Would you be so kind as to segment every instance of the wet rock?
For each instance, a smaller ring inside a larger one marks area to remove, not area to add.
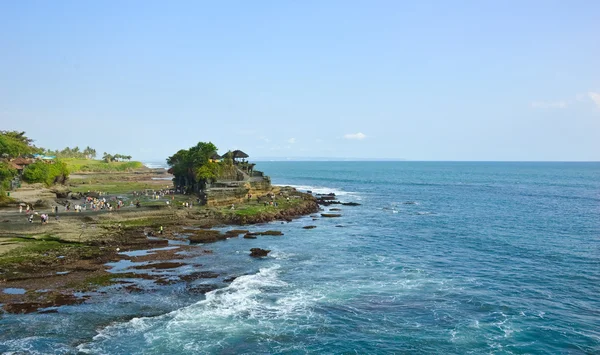
[[[219,241],[227,238],[227,236],[222,234],[218,231],[214,230],[198,230],[193,232],[195,233],[188,237],[190,243],[207,243]]]
[[[362,205],[360,203],[352,202],[345,202],[341,203],[342,205],[347,206],[358,206]]]
[[[329,213],[322,213],[321,216],[323,217],[332,218],[339,217],[343,216],[341,214]]]
[[[266,236],[264,235],[271,236],[281,236],[284,234],[280,231],[272,230],[266,230],[268,231],[256,232],[249,232],[243,237],[250,236]]]
[[[232,230],[225,232],[225,234],[238,235],[245,234],[249,232],[248,230],[239,230],[235,229],[233,230]]]
[[[254,234],[250,234],[248,233],[244,235],[243,238],[248,239],[257,239],[257,236]]]
[[[317,227],[318,226],[311,225],[307,225],[309,226],[304,226],[301,228],[306,229],[313,229]]]
[[[47,301],[35,302],[9,303],[4,305],[4,310],[9,313],[20,313],[20,314],[36,312],[38,309],[42,308],[57,307],[65,305],[69,305],[80,304],[84,302],[90,297],[84,297],[78,298],[71,294],[57,294],[53,295],[53,299],[45,300]]]
[[[137,293],[138,292],[142,292],[143,290],[143,289],[136,285],[131,285],[124,287],[124,291],[125,290],[128,292],[133,292]]]
[[[238,276],[233,276],[223,279],[223,282],[228,283],[230,283],[234,281]]]
[[[345,227],[342,225],[336,225],[335,227],[341,228]]]
[[[180,279],[186,282],[190,282],[199,279],[216,278],[220,275],[216,273],[211,271],[201,271],[203,272],[198,272],[186,275],[184,275],[180,276]]]
[[[330,208],[329,211],[341,211],[341,209],[339,208]]]
[[[253,248],[249,250],[251,251],[250,256],[255,257],[264,257],[268,255],[268,253],[272,250],[267,250],[259,248]]]
[[[187,292],[191,293],[204,294],[208,292],[212,291],[218,288],[218,286],[214,284],[199,284],[201,285],[196,285],[190,286],[187,288]]]
[[[266,231],[261,233],[260,235],[278,236],[282,236],[284,234],[281,231],[269,230]]]
[[[136,269],[168,269],[180,267],[186,265],[185,263],[171,262],[163,262],[159,263],[156,263],[138,266],[134,267]]]

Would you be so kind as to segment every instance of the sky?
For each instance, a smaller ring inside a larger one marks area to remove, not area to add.
[[[521,1],[354,1],[350,0],[302,1],[18,1],[0,1],[0,129],[26,131],[38,146],[54,149],[89,145],[98,151],[131,155],[136,159],[159,161],[200,141],[212,141],[221,153],[239,148],[255,159],[344,158],[492,161],[600,161],[600,1]]]

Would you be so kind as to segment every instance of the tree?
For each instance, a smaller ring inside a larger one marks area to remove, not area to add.
[[[114,157],[112,155],[105,152],[104,151],[102,159],[106,162],[109,163],[113,161],[114,159]]]
[[[197,191],[204,189],[207,181],[211,180],[215,170],[214,166],[203,167],[209,163],[209,159],[212,154],[218,150],[213,143],[199,142],[197,145],[187,150],[183,149],[168,158],[167,163],[171,168],[173,175],[175,175],[175,185],[184,187],[188,190]]]
[[[33,145],[32,144],[33,140],[30,139],[25,136],[25,132],[9,131],[0,131],[0,156],[7,158],[14,158],[18,157],[22,155],[32,154],[39,151],[41,150]]]

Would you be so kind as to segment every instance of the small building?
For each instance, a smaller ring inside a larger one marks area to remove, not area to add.
[[[18,172],[19,175],[22,175],[24,169],[29,165],[34,163],[35,162],[31,159],[23,158],[22,157],[18,157],[8,162],[9,165]]]

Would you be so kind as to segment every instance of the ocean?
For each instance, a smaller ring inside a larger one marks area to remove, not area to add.
[[[17,315],[5,314],[0,319],[0,352],[42,354],[304,354],[600,354],[600,163],[382,162],[259,162],[256,168],[271,176],[273,184],[290,185],[317,193],[334,193],[342,202],[359,202],[361,206],[329,206],[341,208],[341,218],[301,218],[288,223],[274,222],[264,226],[250,226],[250,230],[280,229],[285,236],[227,240],[204,246],[215,253],[189,261],[224,276],[241,275],[231,283],[223,283],[222,277],[201,282],[214,282],[221,287],[204,295],[190,292],[179,284],[157,286],[148,281],[145,292],[129,293],[112,288],[81,305],[59,307],[58,313]],[[252,259],[247,255],[252,246],[273,250],[266,259]],[[175,272],[189,273],[187,265]],[[313,224],[316,229],[301,228]]]

